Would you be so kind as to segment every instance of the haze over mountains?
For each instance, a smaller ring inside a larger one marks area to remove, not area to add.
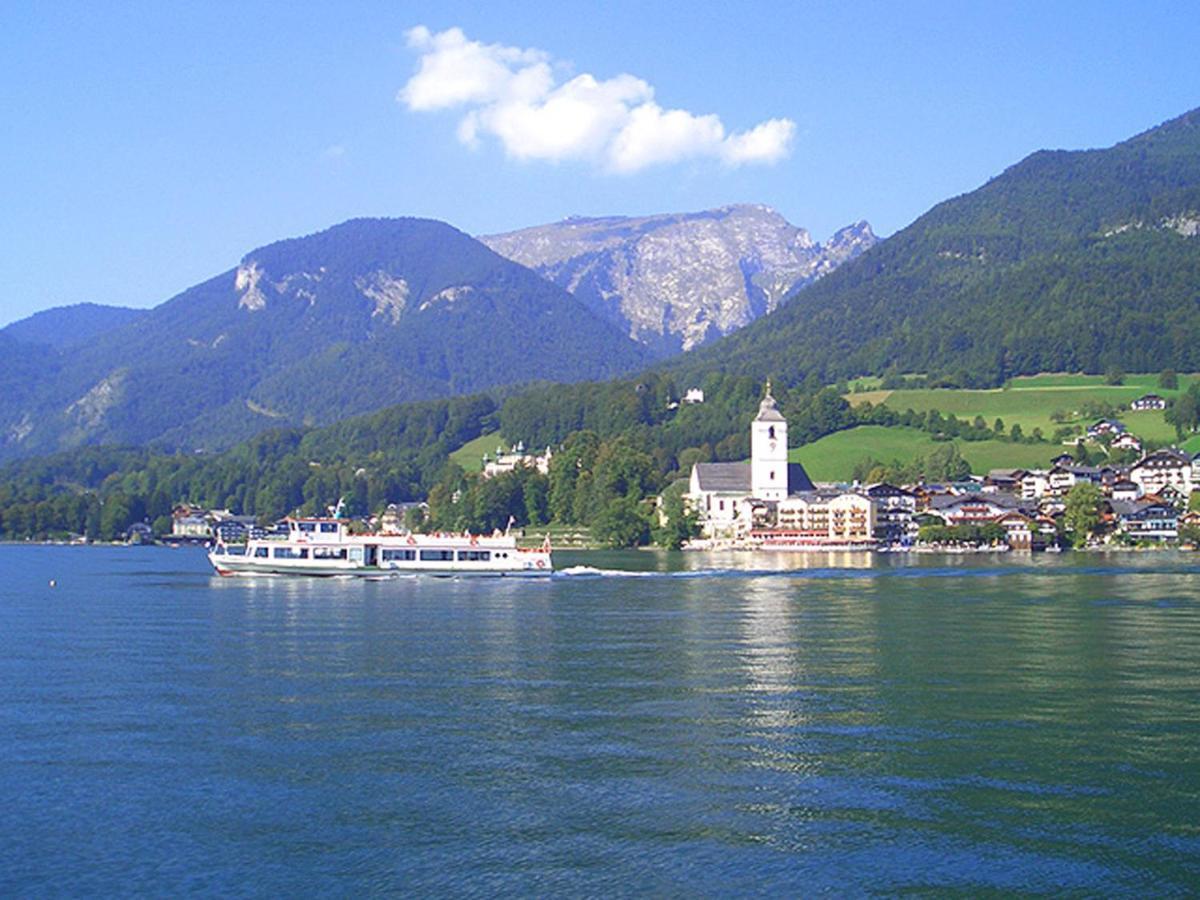
[[[693,348],[731,332],[776,309],[787,297],[879,242],[865,220],[839,230],[824,244],[816,243],[807,231],[792,225],[769,206],[735,205],[702,212],[635,217],[576,218],[479,239],[498,253],[535,270],[615,322],[658,355],[669,355]]]

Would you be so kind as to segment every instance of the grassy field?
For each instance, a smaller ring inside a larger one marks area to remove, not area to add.
[[[870,457],[885,463],[897,460],[906,462],[919,455],[924,455],[943,444],[935,441],[928,433],[914,429],[877,426],[862,426],[829,435],[815,442],[789,451],[789,458],[804,465],[810,477],[817,481],[841,481],[850,479],[855,465],[864,458]],[[976,474],[985,474],[992,468],[1045,467],[1058,448],[1047,444],[1016,444],[1002,441],[958,442],[958,448]]]
[[[868,401],[902,411],[910,408],[917,411],[939,410],[944,416],[953,412],[960,420],[982,416],[990,426],[999,417],[1008,428],[1018,423],[1026,434],[1039,427],[1048,439],[1061,424],[1090,424],[1090,420],[1082,415],[1081,406],[1089,401],[1126,406],[1119,418],[1132,432],[1145,440],[1161,443],[1174,442],[1175,430],[1165,422],[1162,411],[1133,412],[1127,408],[1130,401],[1150,391],[1169,398],[1177,395],[1179,390],[1165,390],[1157,387],[1158,374],[1129,375],[1120,386],[1105,385],[1101,376],[1048,374],[1015,379],[1009,387],[991,390],[963,390],[947,389],[874,391],[847,395],[848,402],[856,406]],[[1063,423],[1055,423],[1050,417],[1056,412],[1064,412],[1070,417]],[[1185,389],[1194,376],[1180,376],[1181,389]]]
[[[450,454],[450,459],[457,464],[465,471],[469,473],[482,471],[482,457],[485,453],[494,456],[498,444],[504,442],[498,431],[485,434],[465,444]]]

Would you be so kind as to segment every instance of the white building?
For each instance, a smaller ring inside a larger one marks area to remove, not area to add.
[[[519,466],[524,466],[535,469],[542,474],[548,474],[550,462],[553,454],[551,448],[547,447],[543,454],[537,455],[526,453],[523,442],[519,442],[505,451],[503,447],[498,445],[495,458],[484,456],[482,474],[485,479],[511,472]]]
[[[765,504],[775,505],[794,493],[813,490],[814,486],[801,465],[787,461],[787,422],[778,409],[769,386],[751,425],[751,458],[749,462],[698,463],[693,466],[686,498],[690,506],[699,513],[703,533],[709,537],[742,537],[747,535],[754,523],[753,509],[757,506],[761,510]]]
[[[1186,497],[1192,492],[1192,461],[1188,454],[1175,449],[1162,449],[1144,456],[1130,471],[1130,479],[1138,484],[1144,494],[1156,494],[1169,485]]]

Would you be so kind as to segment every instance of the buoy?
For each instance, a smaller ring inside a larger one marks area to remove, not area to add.
[[[50,579],[49,582],[49,587],[54,588],[56,587],[56,580],[54,579]]]

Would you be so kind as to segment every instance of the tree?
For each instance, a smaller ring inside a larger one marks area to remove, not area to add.
[[[682,494],[687,486],[686,482],[680,481],[666,489],[662,495],[662,507],[660,513],[660,523],[653,531],[653,537],[656,543],[668,550],[679,550],[684,542],[700,533],[698,517],[694,511],[689,510]]]
[[[970,475],[970,464],[964,459],[955,443],[949,443],[932,450],[921,462],[926,478],[936,481],[954,481],[963,479]]]
[[[638,502],[626,495],[611,500],[594,519],[591,532],[593,538],[606,546],[614,548],[634,547],[647,543],[650,531],[648,522],[640,512]]]
[[[1194,432],[1200,425],[1200,382],[1193,382],[1186,391],[1179,395],[1166,411],[1164,417],[1167,422],[1175,427],[1177,438],[1182,441],[1186,433]]]
[[[1106,384],[1116,386],[1124,383],[1125,375],[1121,368],[1116,366],[1110,366],[1105,372],[1104,379]]]
[[[1072,533],[1074,546],[1078,548],[1086,545],[1088,539],[1099,525],[1101,518],[1101,505],[1104,499],[1103,494],[1098,486],[1089,482],[1079,482],[1070,489],[1065,500],[1064,522],[1068,530]]]
[[[1174,390],[1178,388],[1178,377],[1176,372],[1172,369],[1164,369],[1160,375],[1158,381],[1158,385],[1161,389],[1170,390]]]

